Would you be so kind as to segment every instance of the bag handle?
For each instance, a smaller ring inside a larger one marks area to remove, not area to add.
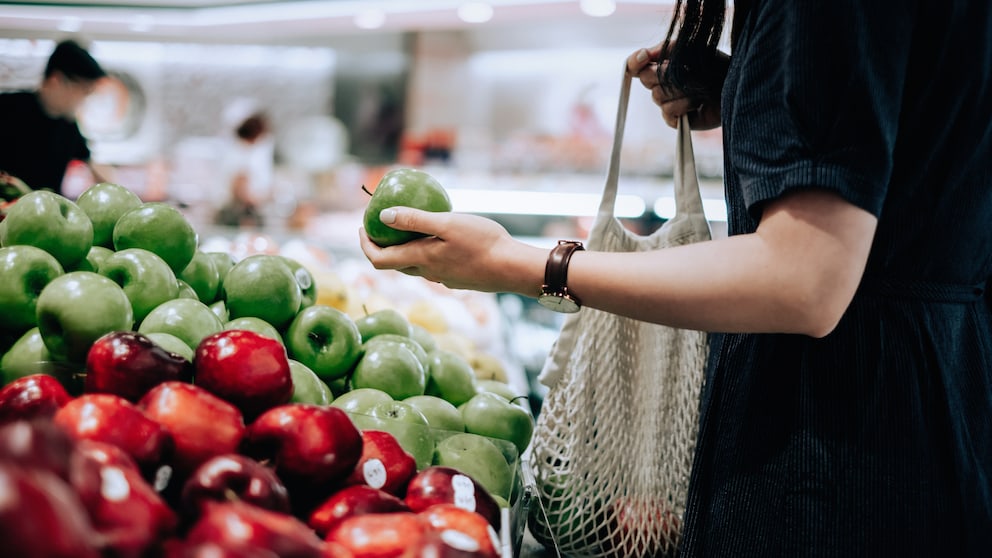
[[[688,116],[683,114],[678,123],[675,160],[674,165],[674,195],[676,203],[676,216],[695,213],[703,214],[703,207],[699,188]],[[632,77],[625,64],[616,119],[613,143],[606,182],[598,212],[597,221],[602,222],[614,216],[620,172],[620,157],[631,88]]]

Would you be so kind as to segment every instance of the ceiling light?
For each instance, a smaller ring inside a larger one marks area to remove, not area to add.
[[[483,23],[490,20],[493,16],[494,11],[491,5],[485,2],[467,2],[458,6],[458,15],[461,20],[470,23]]]
[[[59,23],[57,27],[59,31],[70,33],[78,32],[82,26],[82,20],[78,17],[64,17]]]
[[[616,9],[616,2],[613,0],[581,0],[580,3],[581,10],[587,15],[595,17],[605,17],[613,14]]]
[[[380,9],[367,9],[359,12],[355,15],[354,20],[356,26],[363,29],[376,29],[381,27],[384,25],[386,18],[385,12]]]

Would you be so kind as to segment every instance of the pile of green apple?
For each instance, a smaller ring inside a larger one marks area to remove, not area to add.
[[[360,432],[387,432],[420,471],[441,467],[459,471],[476,481],[501,507],[511,504],[520,480],[515,473],[519,457],[530,442],[534,421],[525,400],[505,382],[479,379],[468,360],[438,346],[431,333],[394,310],[380,310],[356,318],[317,301],[317,287],[310,270],[291,258],[259,253],[237,261],[228,253],[200,251],[196,230],[180,212],[166,203],[144,202],[123,186],[104,182],[87,189],[75,202],[52,192],[36,191],[19,198],[0,225],[0,370],[5,386],[39,374],[56,379],[72,398],[101,394],[112,395],[137,404],[162,385],[196,385],[237,408],[248,425],[268,412],[286,406],[342,410]],[[224,354],[252,353],[252,365],[223,365]],[[259,365],[274,360],[286,359],[286,367]]]

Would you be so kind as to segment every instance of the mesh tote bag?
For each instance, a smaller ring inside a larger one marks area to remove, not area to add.
[[[539,414],[528,461],[537,498],[528,519],[532,536],[561,557],[649,557],[674,555],[678,545],[699,418],[699,400],[707,354],[706,333],[640,322],[587,307],[567,317],[539,378],[549,389]],[[625,68],[610,164],[601,204],[587,243],[590,250],[622,252],[647,251],[711,239],[710,230],[703,211],[688,125],[685,116],[678,125],[674,185],[677,214],[648,237],[629,232],[613,214],[618,187],[620,151],[632,78]]]

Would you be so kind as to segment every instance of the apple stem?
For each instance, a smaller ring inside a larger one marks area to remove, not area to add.
[[[523,399],[524,400],[529,400],[529,397],[526,395],[520,395],[510,399],[510,403],[515,403],[519,400]]]
[[[236,502],[240,500],[240,498],[237,493],[233,490],[229,488],[224,488],[224,496],[227,501],[232,502]]]
[[[372,192],[368,190],[366,186],[363,184],[360,189],[370,196],[374,195],[373,194]]]

